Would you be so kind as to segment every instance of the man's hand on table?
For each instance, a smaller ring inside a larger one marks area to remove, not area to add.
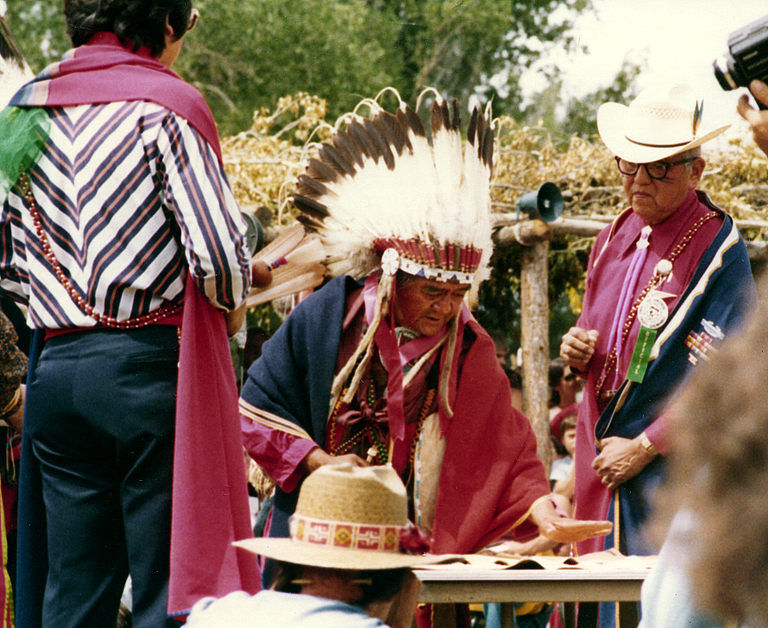
[[[302,461],[301,466],[303,470],[307,475],[311,473],[321,466],[331,464],[350,463],[354,466],[359,467],[366,467],[370,464],[355,454],[347,454],[340,456],[332,456],[319,447],[314,447]]]
[[[550,551],[558,555],[562,548],[569,548],[570,546],[566,544],[561,544],[540,535],[531,540],[523,542],[509,540],[489,546],[478,553],[490,555],[507,554],[522,556],[533,556],[546,553]]]
[[[551,501],[547,499],[539,502],[531,512],[530,518],[538,527],[541,535],[557,543],[575,543],[598,536],[604,536],[611,532],[612,524],[606,521],[588,521],[576,520],[563,515],[557,511]]]

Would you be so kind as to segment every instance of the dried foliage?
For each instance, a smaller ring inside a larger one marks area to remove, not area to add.
[[[627,206],[617,169],[611,154],[597,137],[592,142],[574,136],[565,150],[558,150],[545,127],[520,127],[510,118],[499,118],[497,122],[497,152],[491,192],[495,222],[499,225],[515,223],[517,202],[523,193],[537,189],[544,181],[552,181],[561,189],[564,200],[563,217],[606,222]],[[296,211],[289,202],[294,180],[301,171],[303,161],[320,140],[329,138],[331,126],[325,119],[326,109],[322,99],[306,94],[298,94],[280,100],[274,112],[262,110],[255,113],[251,130],[223,141],[226,170],[243,211],[255,211],[266,228],[268,239],[293,221]],[[751,243],[763,244],[768,227],[768,161],[746,134],[718,153],[705,146],[708,165],[701,185],[717,204],[732,214],[739,222],[745,239]],[[550,303],[563,303],[574,315],[579,310],[586,259],[593,237],[565,235],[550,244]],[[519,276],[519,255],[517,251],[500,250],[493,256],[494,274],[484,287],[488,326],[515,338],[514,322],[519,304],[515,295]]]
[[[293,210],[287,207],[286,185],[291,185],[299,171],[305,144],[309,139],[323,139],[329,136],[330,130],[325,123],[326,104],[323,99],[303,93],[280,99],[274,112],[262,109],[254,113],[252,126],[249,130],[223,141],[222,146],[226,171],[235,196],[243,211],[257,213],[263,224],[270,225],[272,216],[278,217],[274,228],[278,230],[293,220]]]
[[[561,189],[565,203],[563,217],[607,220],[625,207],[625,199],[612,155],[597,138],[592,142],[573,136],[566,151],[558,151],[545,128],[520,127],[509,117],[497,119],[497,152],[492,189],[493,208],[499,224],[516,220],[516,202],[524,192],[536,189],[545,181],[552,181]],[[291,222],[294,210],[288,204],[293,181],[300,171],[302,160],[315,143],[328,137],[331,127],[325,120],[325,100],[303,93],[280,99],[274,113],[263,109],[254,113],[252,129],[223,141],[226,168],[237,199],[246,210],[266,206],[282,225]],[[764,221],[768,207],[768,161],[749,138],[731,140],[731,151],[705,152],[708,165],[702,185],[714,201],[742,221]],[[762,237],[762,229],[751,229],[749,235]]]

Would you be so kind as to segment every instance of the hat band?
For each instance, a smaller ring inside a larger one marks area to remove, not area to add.
[[[290,518],[290,536],[293,541],[302,543],[346,549],[400,553],[400,537],[404,526],[363,524],[331,521],[311,518],[295,514]]]
[[[658,144],[646,143],[634,140],[628,136],[625,135],[625,139],[634,144],[645,147],[654,148],[674,148],[684,146],[690,143],[695,140],[689,140],[677,143],[669,144]]]
[[[475,273],[471,273],[430,267],[411,260],[405,257],[401,257],[399,268],[407,273],[417,276],[440,281],[454,281],[464,284],[470,284],[474,282]]]

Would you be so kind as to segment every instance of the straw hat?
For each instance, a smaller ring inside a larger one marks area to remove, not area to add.
[[[301,488],[295,513],[290,520],[290,539],[258,538],[235,542],[234,545],[267,557],[290,563],[328,568],[361,570],[400,568],[438,562],[442,557],[407,554],[401,550],[401,535],[409,535],[411,528],[407,514],[407,494],[404,486],[394,469],[388,466],[356,467],[349,463],[321,466],[305,480]]]
[[[597,116],[598,131],[606,146],[617,156],[634,163],[648,163],[661,160],[699,146],[724,132],[730,124],[705,132],[699,130],[704,102],[697,100],[690,85],[676,84],[671,86],[655,85],[644,90],[627,106],[617,103],[605,103],[599,108]]]

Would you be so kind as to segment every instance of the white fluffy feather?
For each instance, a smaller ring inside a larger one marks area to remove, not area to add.
[[[319,234],[329,256],[325,266],[333,276],[344,272],[361,277],[371,272],[381,263],[373,248],[389,238],[475,247],[483,250],[483,260],[486,266],[492,249],[489,193],[490,169],[478,155],[477,139],[473,145],[463,140],[455,122],[437,125],[433,130],[431,145],[421,129],[413,131],[413,114],[402,103],[395,131],[390,130],[391,118],[385,119],[380,109],[366,101],[371,111],[371,119],[388,143],[394,157],[394,168],[388,168],[383,158],[375,159],[364,154],[366,148],[361,146],[362,166],[351,156],[348,165],[354,167],[354,174],[348,174],[329,159],[321,159],[334,173],[315,171],[313,180],[322,185],[300,185],[295,202],[309,217],[308,222]],[[362,123],[358,113],[344,118],[346,125],[336,130],[350,146],[354,133],[347,133],[352,119]],[[327,210],[327,215],[317,214],[305,199],[311,199]],[[487,277],[487,269],[479,268],[475,278],[481,280]],[[396,146],[405,136],[408,142],[398,155]],[[371,135],[366,135],[357,145],[375,141]],[[343,144],[339,137],[334,146]],[[436,107],[445,106],[439,99]]]

